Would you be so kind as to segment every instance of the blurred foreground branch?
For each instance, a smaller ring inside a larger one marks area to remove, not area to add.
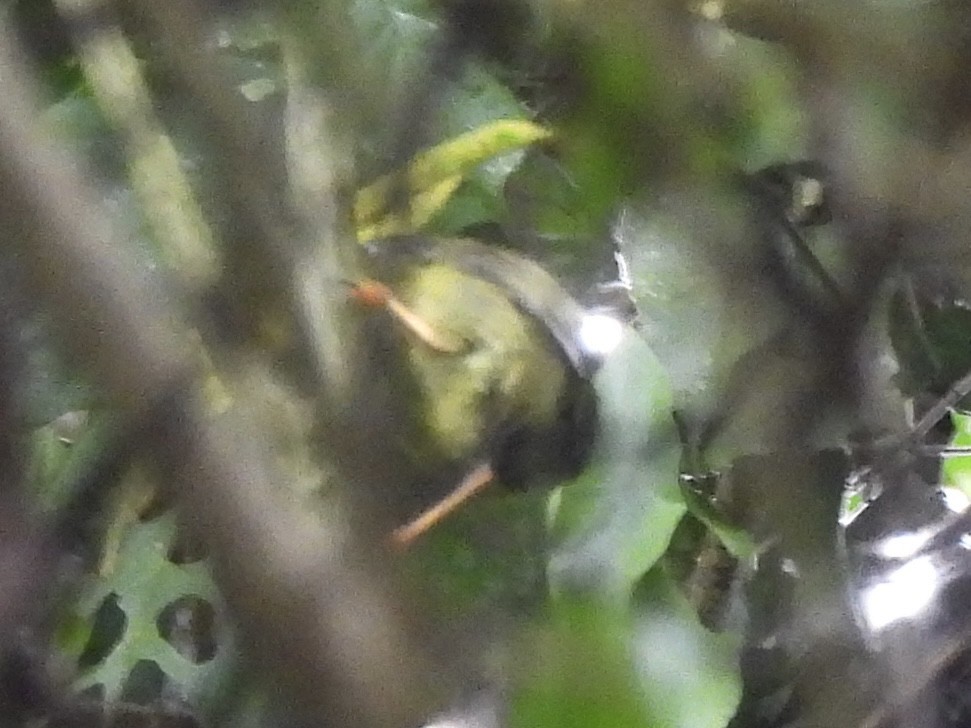
[[[6,100],[0,112],[0,226],[28,268],[32,287],[49,301],[65,345],[88,366],[108,397],[123,413],[150,418],[156,438],[151,444],[189,525],[208,542],[214,558],[217,582],[244,630],[243,640],[261,673],[271,675],[291,691],[296,709],[317,723],[392,726],[414,725],[430,712],[431,666],[398,612],[388,582],[376,576],[355,536],[322,529],[317,521],[272,496],[278,477],[261,456],[259,442],[239,419],[211,420],[192,377],[194,370],[178,308],[161,284],[131,258],[127,247],[98,208],[97,197],[78,172],[77,164],[38,133],[33,85],[16,52],[17,45],[5,27],[0,27],[0,94]]]

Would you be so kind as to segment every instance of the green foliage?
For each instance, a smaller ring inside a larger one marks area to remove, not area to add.
[[[448,206],[432,224],[432,230],[445,234],[453,234],[477,225],[505,220],[508,216],[502,192],[507,179],[520,166],[526,151],[517,149],[489,160],[467,177]],[[497,119],[531,119],[533,115],[510,91],[482,66],[473,63],[468,69],[453,92],[444,102],[442,125],[444,135],[449,136],[464,130],[480,128]]]
[[[349,14],[359,36],[368,40],[367,62],[373,67],[373,73],[387,79],[387,88],[403,90],[410,88],[414,80],[423,70],[422,64],[428,44],[434,39],[438,24],[434,14],[425,0],[383,0],[377,3],[366,0],[356,0],[349,4]]]
[[[636,610],[626,611],[572,598],[556,601],[543,625],[537,628],[531,654],[520,658],[521,679],[511,701],[511,724],[517,726],[650,726],[654,728],[715,728],[728,724],[742,692],[736,666],[739,638],[733,635],[715,635],[700,626],[693,611],[664,572],[655,567],[640,581],[635,596]]]
[[[434,529],[418,542],[403,567],[416,588],[433,595],[443,618],[475,626],[475,631],[481,635],[492,634],[513,622],[541,613],[547,601],[546,554],[549,539],[544,528],[547,493],[537,491],[521,494],[486,494]]]
[[[638,608],[633,630],[633,640],[637,673],[653,711],[652,725],[667,725],[679,728],[713,728],[726,725],[734,713],[741,695],[741,683],[737,662],[742,640],[741,635],[732,633],[716,634],[702,627],[698,622],[696,613],[665,570],[655,566],[638,585],[636,596]]]
[[[408,219],[400,220],[388,206],[394,187],[399,181],[395,173],[380,178],[358,192],[355,199],[354,216],[358,240],[368,241],[379,238],[412,233],[425,229],[428,223],[445,208],[454,204],[454,194],[461,184],[479,184],[484,174],[487,178],[489,198],[494,198],[508,174],[514,169],[523,153],[520,148],[552,136],[548,130],[521,119],[498,119],[474,128],[418,154],[402,172],[406,181],[410,207]],[[481,223],[483,219],[471,219],[467,224]],[[458,205],[468,205],[468,200]]]
[[[550,578],[554,592],[591,591],[625,602],[636,584],[664,552],[674,529],[686,508],[677,485],[681,449],[672,417],[670,386],[664,371],[646,344],[633,330],[626,330],[623,339],[594,377],[601,418],[599,438],[590,468],[576,482],[565,485],[555,495],[551,515],[551,531],[556,544],[550,561]]]
[[[510,724],[514,726],[561,726],[580,728],[617,725],[633,726],[671,725],[654,722],[651,707],[642,694],[632,667],[631,634],[629,621],[616,611],[595,608],[590,605],[573,605],[559,604],[555,608],[536,638],[536,646],[525,663],[533,666],[535,670],[524,679],[512,698]]]
[[[665,373],[641,337],[629,330],[595,377],[602,422],[600,440],[590,471],[555,493],[549,517],[554,545],[549,566],[551,587],[556,598],[551,606],[552,616],[538,639],[539,651],[513,702],[513,725],[631,725],[712,728],[727,724],[741,695],[735,660],[739,646],[738,636],[716,636],[699,625],[698,616],[658,564],[687,508],[677,484],[681,452],[671,413],[672,394]]]
[[[723,230],[725,223],[718,210],[695,209],[687,220],[666,207],[652,205],[643,211],[633,207],[624,210],[615,228],[616,238],[631,267],[632,293],[643,321],[644,334],[667,371],[678,399],[685,393],[704,394],[713,385],[719,371],[739,353],[720,345],[722,337],[736,335],[737,327],[731,325],[734,311],[719,283],[717,262],[703,253],[704,243]],[[732,209],[728,209],[729,222],[733,222]],[[727,361],[718,358],[722,350]]]
[[[960,295],[943,296],[928,300],[918,298],[905,286],[893,299],[890,332],[895,350],[902,363],[901,386],[909,393],[932,391],[942,394],[971,367],[971,335],[971,313]]]
[[[739,109],[728,129],[730,136],[728,147],[737,159],[740,168],[749,171],[785,160],[801,159],[807,151],[807,118],[800,106],[796,85],[796,67],[792,59],[783,48],[738,34],[731,34],[720,47],[717,57],[719,64],[732,70],[738,77],[737,101]]]
[[[946,487],[955,487],[971,499],[971,457],[947,457],[942,467],[942,484]],[[971,447],[971,414],[964,412],[953,411],[950,417],[954,430],[950,445],[961,448]]]
[[[683,482],[682,491],[690,515],[704,527],[705,531],[713,533],[720,543],[724,545],[732,556],[738,559],[749,559],[756,555],[756,548],[751,534],[746,531],[741,525],[732,523],[727,514],[720,512],[715,500],[711,494],[699,492]],[[714,475],[715,480],[720,476]]]
[[[698,59],[678,51],[687,38],[666,38],[650,4],[628,25],[611,14],[593,34],[550,28],[542,53],[565,55],[568,105],[549,111],[508,81],[522,71],[474,55],[421,114],[422,153],[406,163],[411,219],[386,219],[395,180],[382,174],[400,119],[352,143],[362,190],[336,227],[356,228],[360,239],[401,232],[447,235],[488,230],[505,244],[548,256],[542,263],[569,272],[578,291],[604,282],[598,267],[616,242],[630,263],[639,328],[625,327],[620,343],[593,376],[601,424],[592,461],[582,474],[552,491],[482,497],[422,539],[396,566],[436,607],[436,615],[476,633],[487,654],[513,655],[500,668],[510,696],[508,719],[513,726],[654,726],[658,728],[718,728],[727,724],[740,698],[739,634],[715,634],[703,627],[669,565],[673,533],[691,528],[743,559],[755,555],[754,539],[704,499],[678,485],[684,459],[673,411],[687,405],[709,415],[737,365],[759,364],[755,412],[737,431],[705,452],[708,464],[729,466],[745,455],[772,447],[771,431],[795,418],[787,401],[769,399],[798,385],[803,359],[764,348],[792,319],[736,271],[759,270],[762,241],[753,231],[739,173],[806,153],[810,131],[799,101],[800,68],[787,49],[712,26]],[[59,625],[59,646],[80,665],[77,690],[101,686],[108,700],[134,700],[160,673],[189,704],[203,709],[241,689],[245,705],[261,702],[250,686],[229,685],[236,660],[225,609],[204,560],[176,564],[171,555],[180,536],[171,511],[143,521],[108,516],[122,540],[106,547],[115,562],[104,574],[90,574]],[[528,296],[512,296],[479,279],[456,284],[447,264],[427,267],[402,299],[435,328],[488,339],[491,357],[457,373],[432,346],[409,351],[424,399],[415,416],[438,437],[451,460],[472,460],[481,453],[483,434],[506,394],[527,424],[550,418],[565,369],[548,340],[561,338],[540,314],[524,325]],[[370,91],[387,108],[406,108],[409,94],[421,94],[428,55],[441,27],[436,6],[417,0],[353,0],[346,8],[353,26],[344,29],[368,48],[359,79],[381,78]],[[133,231],[144,216],[122,175],[126,161],[114,147],[119,136],[70,62],[44,120],[59,138],[96,161],[113,185],[107,201]],[[276,29],[263,21],[220,25],[218,43],[226,51],[232,88],[250,103],[284,101],[284,63]],[[952,305],[942,318],[929,311],[906,339],[891,331],[904,361],[915,393],[948,385],[967,358],[967,311]],[[31,491],[50,510],[68,501],[78,468],[106,445],[106,431],[96,423],[76,445],[67,445],[50,425],[32,432]],[[89,392],[75,392],[73,373],[44,377],[32,405],[43,423],[73,409],[96,405]],[[215,654],[189,655],[198,637],[172,638],[166,619],[187,619],[194,609],[214,614]],[[953,458],[944,467],[945,482],[971,493],[971,458]],[[862,135],[879,152],[893,134],[884,117],[866,117]],[[172,121],[176,150],[202,148],[207,140]],[[491,367],[511,369],[530,358],[528,376],[507,387]],[[954,445],[971,445],[971,417],[954,414]],[[158,251],[141,235],[132,237],[149,267],[163,267]],[[237,353],[220,345],[214,369]],[[293,459],[320,455],[304,442]],[[160,106],[176,105],[159,82]],[[577,8],[579,24],[593,21]]]
[[[88,413],[81,411],[67,411],[57,420],[35,430],[30,437],[30,453],[28,459],[28,485],[43,508],[52,510],[65,506],[73,494],[72,488],[92,454],[104,446],[104,430],[96,425],[92,426],[87,423]],[[73,420],[78,424],[68,429],[63,426],[63,422]]]
[[[117,700],[137,676],[136,667],[145,661],[154,663],[177,688],[177,692],[193,705],[206,706],[219,695],[223,680],[233,664],[234,656],[226,625],[220,625],[219,642],[216,654],[192,655],[193,639],[163,636],[163,612],[184,603],[186,610],[191,603],[183,601],[191,595],[207,605],[223,620],[223,609],[206,564],[202,562],[173,564],[172,553],[177,532],[172,513],[132,526],[121,544],[116,563],[107,574],[91,580],[75,605],[76,616],[93,625],[91,640],[105,639],[98,631],[95,617],[106,604],[115,604],[124,623],[118,631],[118,625],[100,625],[104,630],[118,632],[116,641],[98,661],[82,670],[76,682],[77,689],[101,685],[108,700]]]

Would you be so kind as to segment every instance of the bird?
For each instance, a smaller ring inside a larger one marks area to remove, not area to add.
[[[589,461],[597,433],[597,397],[591,380],[600,363],[599,354],[584,347],[580,333],[586,310],[537,262],[516,252],[469,238],[440,238],[408,234],[366,243],[362,275],[348,281],[350,295],[371,334],[372,356],[382,376],[390,377],[396,406],[402,408],[404,428],[395,441],[414,470],[395,495],[408,519],[391,536],[396,545],[407,546],[485,487],[496,484],[511,492],[552,486],[578,476]]]

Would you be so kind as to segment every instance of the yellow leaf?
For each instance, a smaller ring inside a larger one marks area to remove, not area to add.
[[[396,183],[401,184],[395,174],[385,175],[358,192],[355,203],[354,214],[358,240],[362,242],[389,235],[413,232],[427,223],[446,204],[461,182],[474,168],[491,158],[550,137],[552,133],[548,129],[526,120],[505,119],[491,122],[440,144],[416,155],[407,168],[408,214],[389,214],[387,207]]]
[[[461,182],[461,177],[453,176],[438,183],[429,189],[415,193],[411,199],[411,212],[410,219],[401,214],[387,214],[372,225],[358,226],[357,238],[361,242],[413,232],[424,225],[444,206]]]

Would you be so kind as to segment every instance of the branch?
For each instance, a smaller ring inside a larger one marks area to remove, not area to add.
[[[290,690],[293,706],[319,724],[393,726],[416,725],[433,710],[428,685],[433,683],[432,667],[401,613],[401,605],[355,535],[328,528],[280,498],[279,475],[268,466],[258,439],[241,419],[213,421],[207,416],[193,379],[194,366],[176,305],[148,270],[140,268],[98,204],[96,192],[84,181],[74,160],[37,129],[37,104],[13,37],[0,22],[0,152],[0,229],[30,271],[33,289],[50,303],[64,342],[88,366],[108,397],[123,413],[148,415],[158,429],[157,457],[188,522],[211,545],[216,580],[243,627],[244,641],[262,671]]]

